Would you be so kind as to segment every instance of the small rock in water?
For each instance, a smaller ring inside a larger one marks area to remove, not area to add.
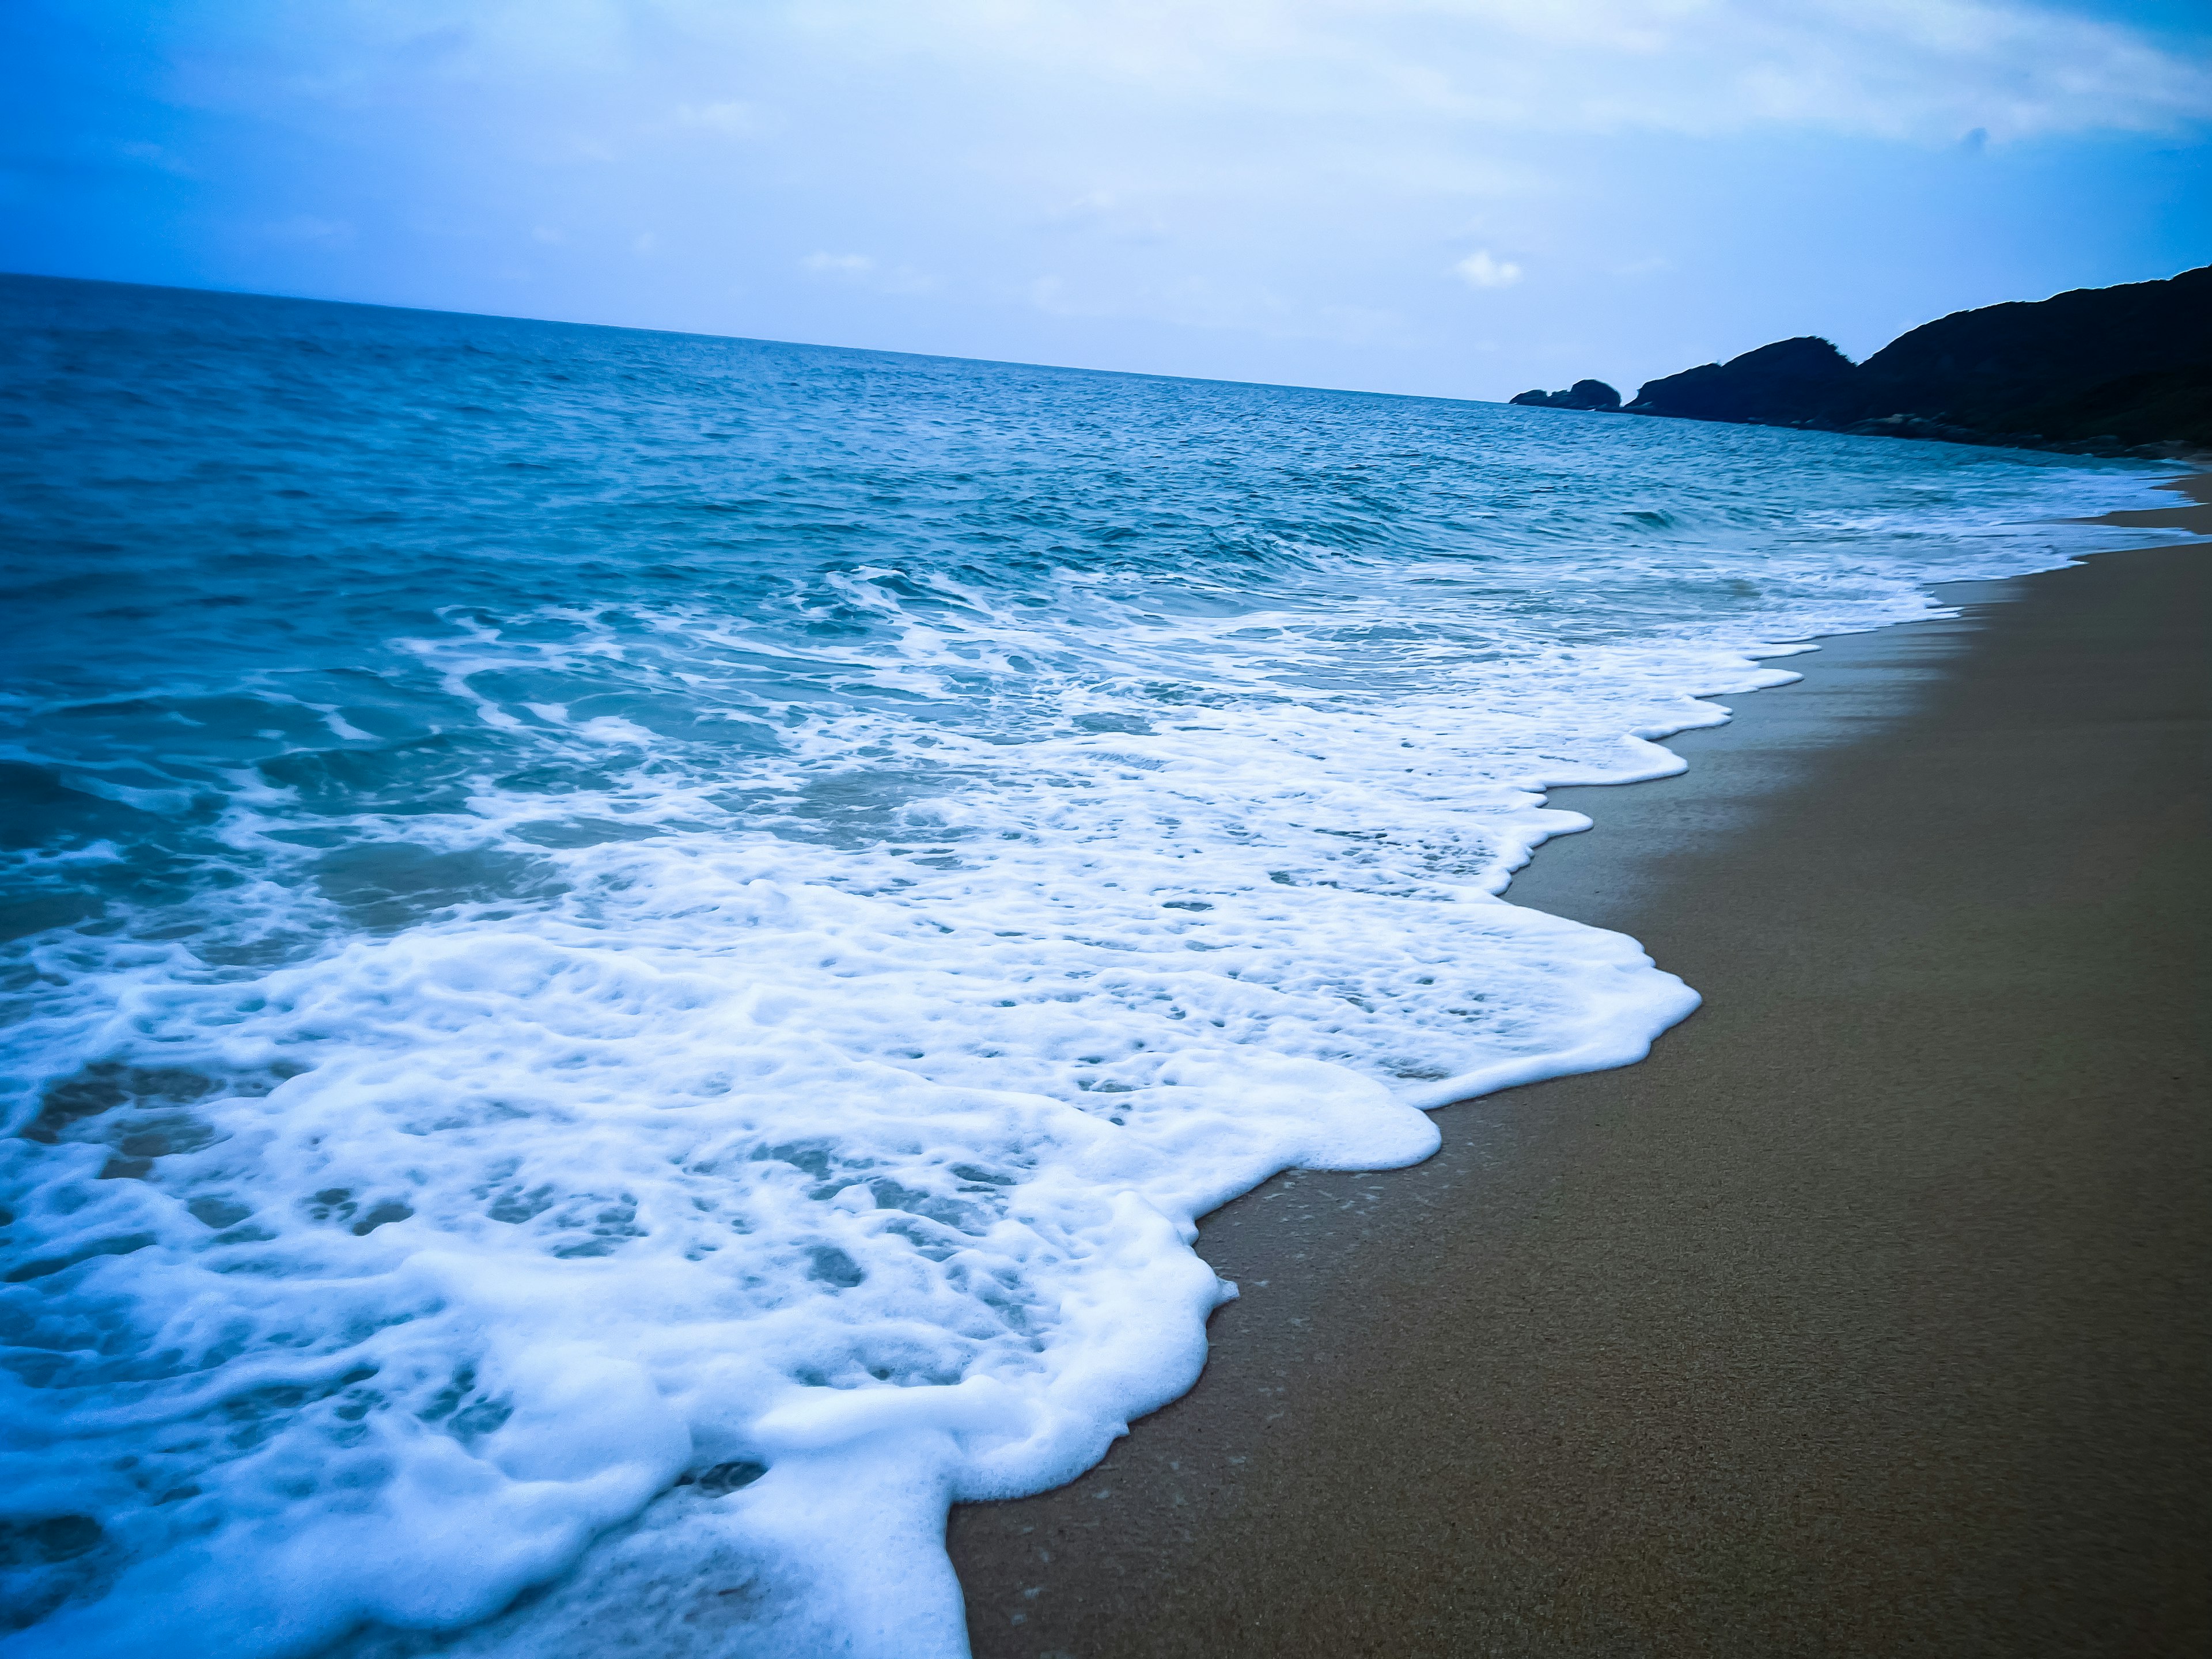
[[[1621,406],[1620,395],[1612,386],[1594,379],[1583,379],[1566,390],[1547,393],[1540,390],[1533,390],[1516,395],[1509,401],[1515,405],[1585,410],[1618,411]]]

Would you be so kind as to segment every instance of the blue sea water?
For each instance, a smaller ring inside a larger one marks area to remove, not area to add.
[[[1282,1167],[1401,1165],[1436,1144],[1423,1109],[1526,1078],[1631,1062],[1697,999],[1631,940],[1499,902],[1534,846],[1586,821],[1543,806],[1544,787],[1674,770],[1659,738],[1725,717],[1711,698],[1778,682],[1793,641],[1927,613],[1929,581],[2043,568],[2125,537],[2052,520],[2140,501],[2150,469],[1992,451],[280,301],[0,278],[0,569],[7,641],[0,695],[7,1254],[0,1297],[0,1583],[16,1656],[524,1654],[963,1651],[958,1595],[940,1547],[945,1505],[1064,1481],[1195,1376],[1222,1285],[1189,1249],[1197,1216]]]

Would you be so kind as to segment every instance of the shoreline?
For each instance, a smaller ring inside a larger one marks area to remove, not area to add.
[[[1553,841],[1515,879],[1508,900],[1629,933],[1708,999],[1638,1066],[1536,1083],[1440,1109],[1444,1150],[1406,1171],[1284,1175],[1206,1218],[1198,1249],[1244,1293],[1215,1316],[1206,1374],[1076,1482],[1032,1499],[956,1509],[948,1533],[979,1655],[1562,1652],[2195,1652],[2210,1632],[2212,1171],[2201,1036],[2212,883],[2204,866],[2207,609],[2212,557],[2202,546],[2127,550],[2039,575],[1940,590],[1963,614],[1834,638],[1791,664],[1805,678],[1735,701],[1735,720],[1671,738],[1690,771],[1577,801],[1596,829]],[[2212,479],[2169,483],[2201,504]]]

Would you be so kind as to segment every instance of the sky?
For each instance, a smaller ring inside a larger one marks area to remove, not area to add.
[[[2212,260],[2212,3],[2025,3],[2019,0],[10,0],[0,9],[0,269],[1171,374],[1489,399],[1594,374],[1621,387],[1795,334],[1821,333],[1858,358],[1920,321],[1978,304],[2165,276]]]

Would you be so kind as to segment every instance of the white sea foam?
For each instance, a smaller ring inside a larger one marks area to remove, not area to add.
[[[94,1180],[111,1148],[73,1146],[74,1179],[49,1180],[42,1262],[150,1239],[77,1273],[87,1316],[127,1320],[162,1372],[53,1424],[15,1474],[99,1505],[140,1560],[99,1598],[16,1638],[21,1652],[132,1653],[185,1617],[228,1654],[303,1652],[359,1623],[444,1628],[490,1615],[689,1469],[763,1465],[772,1475],[719,1500],[682,1495],[718,1549],[778,1586],[859,1552],[884,1596],[831,1621],[888,1654],[957,1650],[958,1604],[934,1542],[899,1561],[823,1507],[864,1469],[869,1499],[913,1540],[933,1540],[945,1501],[1034,1491],[1079,1473],[1130,1419],[1187,1389],[1204,1357],[1203,1322],[1224,1291],[1189,1250],[1197,1217],[1280,1168],[1395,1166],[1433,1149],[1428,1104],[1532,1076],[1631,1060],[1695,998],[1627,939],[1498,902],[1490,892],[1537,837],[1580,823],[1496,785],[1481,815],[1474,750],[1446,703],[1416,699],[1390,711],[1038,743],[1015,771],[907,809],[916,827],[950,837],[915,857],[761,835],[619,841],[554,853],[568,897],[498,920],[438,920],[250,980],[181,984],[167,957],[119,968],[82,1004],[108,1011],[70,1045],[94,1056],[154,1034],[161,1066],[191,1079],[289,1077],[263,1091],[181,1099],[161,1184]],[[518,1620],[515,1650],[555,1651],[593,1627],[540,1602]],[[608,1560],[665,1554],[672,1575],[703,1545],[663,1516]],[[1630,739],[1621,760],[1663,769],[1664,753]]]

